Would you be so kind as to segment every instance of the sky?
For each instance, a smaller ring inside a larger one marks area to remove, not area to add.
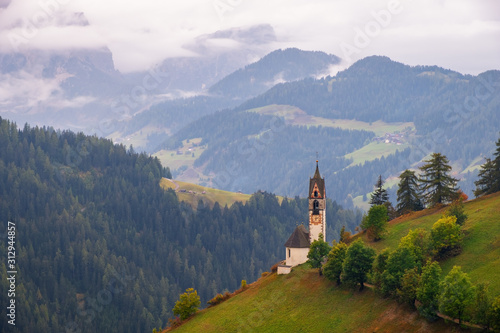
[[[277,42],[270,46],[274,49],[290,47],[328,52],[341,57],[345,68],[357,60],[370,55],[383,55],[410,65],[436,65],[466,74],[478,74],[490,69],[500,69],[500,1],[494,0],[254,0],[197,0],[171,1],[147,0],[0,0],[0,53],[33,49],[64,50],[79,48],[97,48],[108,47],[112,52],[115,65],[122,72],[146,70],[168,57],[197,55],[183,47],[191,42],[198,36],[233,27],[246,27],[257,24],[270,24],[276,32]]]

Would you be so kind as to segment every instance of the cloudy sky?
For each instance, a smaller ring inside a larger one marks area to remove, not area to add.
[[[164,58],[182,55],[194,55],[182,47],[197,36],[232,27],[268,23],[275,29],[278,40],[274,48],[297,47],[307,50],[319,50],[338,55],[345,60],[344,65],[369,55],[385,55],[397,61],[412,65],[437,65],[464,73],[476,74],[489,69],[500,69],[500,1],[494,0],[312,0],[198,0],[170,1],[149,0],[0,0],[0,52],[30,49],[47,49],[96,48],[107,46],[112,51],[116,67],[123,72],[147,69]],[[83,12],[89,24],[83,25],[74,17],[76,12]]]

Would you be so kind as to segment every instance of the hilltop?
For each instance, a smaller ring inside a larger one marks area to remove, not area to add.
[[[203,310],[174,331],[179,332],[191,332],[195,331],[212,332],[245,331],[255,330],[261,332],[327,332],[399,332],[403,331],[422,332],[456,332],[461,330],[457,326],[445,323],[442,319],[430,324],[415,311],[388,298],[383,298],[370,289],[360,292],[343,287],[338,287],[324,278],[318,276],[317,272],[305,264],[295,268],[290,275],[268,274],[249,286],[247,290],[214,307]],[[469,217],[464,227],[466,234],[462,253],[441,263],[444,276],[455,265],[460,265],[470,276],[473,283],[488,281],[490,285],[490,291],[493,296],[500,294],[500,272],[497,268],[500,255],[500,226],[495,219],[500,215],[500,193],[464,203]],[[408,230],[419,227],[429,229],[435,221],[440,218],[445,208],[426,210],[391,221],[388,233],[384,239],[376,243],[364,240],[378,251],[387,248],[395,248],[400,238],[407,234]],[[363,234],[354,237],[366,238]]]
[[[164,189],[171,189],[175,190],[179,200],[189,203],[193,208],[197,208],[198,204],[200,200],[207,206],[213,207],[216,202],[222,207],[226,206],[230,206],[236,202],[240,202],[245,203],[251,198],[251,194],[246,194],[226,191],[205,187],[198,185],[180,181],[163,178],[160,182],[160,186]],[[282,199],[278,200],[281,202]]]

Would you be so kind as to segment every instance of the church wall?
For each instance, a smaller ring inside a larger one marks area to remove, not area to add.
[[[291,272],[291,268],[293,267],[289,266],[279,265],[281,266],[278,266],[277,270],[277,274],[279,275],[284,274],[289,274]]]
[[[304,263],[308,260],[307,255],[309,251],[309,248],[288,248],[287,246],[286,251],[286,265],[289,266],[296,266],[300,264]],[[290,252],[290,257],[289,255]]]

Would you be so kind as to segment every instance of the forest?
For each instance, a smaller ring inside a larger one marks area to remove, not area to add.
[[[369,122],[380,120],[387,122],[414,122],[419,136],[415,146],[429,153],[429,145],[437,147],[452,160],[461,160],[466,166],[487,147],[492,150],[500,123],[500,114],[498,110],[500,103],[498,87],[500,80],[500,71],[487,71],[477,76],[465,75],[435,66],[410,66],[395,62],[386,57],[372,56],[360,60],[347,69],[338,73],[333,77],[329,76],[319,80],[309,79],[277,85],[263,94],[240,105],[237,109],[242,110],[273,104],[281,104],[297,106],[309,114],[333,119],[354,119]]]
[[[257,191],[246,204],[237,203],[229,207],[206,207],[200,201],[197,210],[177,199],[175,192],[162,190],[159,185],[160,178],[170,175],[170,170],[154,158],[103,138],[49,128],[30,127],[27,123],[21,130],[15,123],[0,118],[0,220],[5,227],[0,240],[0,256],[7,259],[7,222],[16,224],[16,259],[17,279],[16,300],[18,317],[14,331],[58,332],[151,331],[153,327],[163,327],[172,315],[172,308],[180,293],[191,286],[197,290],[204,304],[218,293],[237,289],[243,279],[252,282],[273,265],[284,258],[284,243],[297,224],[307,220],[307,200],[303,198],[285,198],[282,202],[272,193]],[[361,222],[362,212],[346,210],[330,200],[327,207],[327,240],[336,239],[342,226],[351,231]],[[8,290],[6,259],[0,266],[1,290]],[[0,303],[7,304],[7,293],[0,293]],[[3,319],[1,330],[6,332],[8,323]],[[309,180],[307,175],[302,181],[306,188]],[[2,308],[0,315],[6,319],[6,309]]]

